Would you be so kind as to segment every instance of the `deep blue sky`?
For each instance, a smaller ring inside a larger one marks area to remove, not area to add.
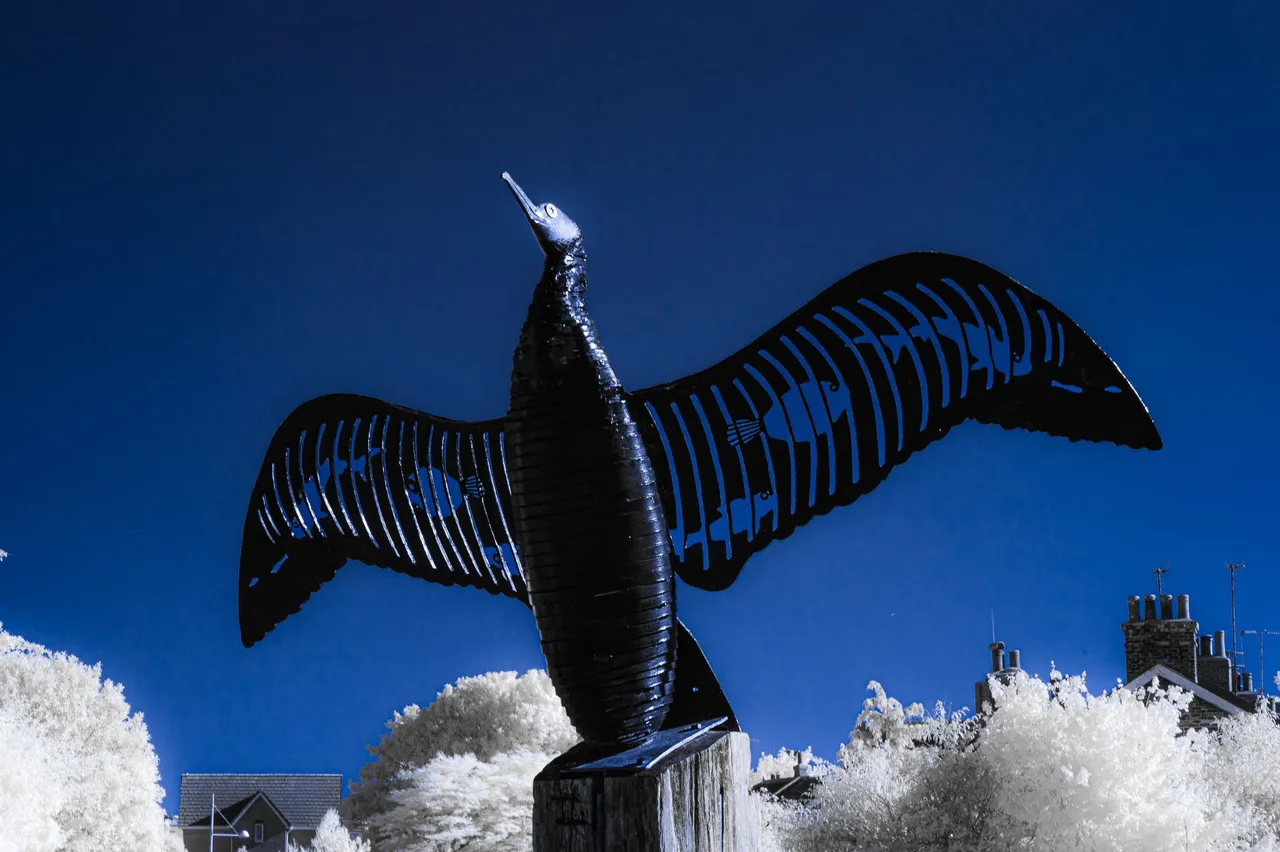
[[[391,713],[464,674],[542,666],[532,618],[519,604],[352,564],[255,649],[239,645],[235,580],[245,502],[274,427],[298,402],[332,390],[371,394],[452,418],[481,419],[505,412],[511,356],[542,258],[498,174],[507,168],[538,201],[555,201],[583,226],[590,260],[590,305],[621,379],[633,388],[684,375],[727,355],[854,267],[903,250],[938,249],[978,257],[1052,299],[1104,345],[1146,399],[1167,444],[1156,454],[967,425],[909,462],[854,507],[825,516],[756,558],[726,593],[680,592],[680,605],[760,752],[811,744],[828,756],[845,737],[873,677],[902,699],[971,704],[973,680],[986,671],[993,607],[999,633],[1035,672],[1087,670],[1098,689],[1124,673],[1120,627],[1127,595],[1155,591],[1150,569],[1170,561],[1167,591],[1188,593],[1206,629],[1227,624],[1226,560],[1242,560],[1240,627],[1280,629],[1276,598],[1276,272],[1280,66],[1272,44],[1280,16],[1269,2],[1133,4],[888,3],[877,11],[781,11],[782,3],[602,11],[601,4],[224,3],[7,4],[0,30],[0,548],[0,618],[6,629],[103,665],[147,718],[172,800],[182,771],[338,771],[354,776]]]

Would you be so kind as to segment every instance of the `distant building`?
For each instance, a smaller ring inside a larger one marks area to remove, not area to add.
[[[766,779],[751,787],[751,792],[766,793],[779,799],[806,802],[810,799],[820,782],[817,777],[809,773],[809,768],[804,765],[801,752],[796,751],[796,765],[789,773]]]
[[[993,677],[1001,683],[1009,683],[1020,670],[1020,652],[1016,650],[1009,650],[1006,661],[1005,646],[1004,642],[994,642],[989,645],[991,656],[991,671],[988,677]],[[987,676],[975,683],[975,696],[974,713],[982,713],[985,705],[994,703]]]
[[[1182,729],[1211,728],[1224,718],[1277,706],[1254,691],[1252,674],[1236,670],[1226,651],[1226,634],[1220,630],[1211,635],[1199,636],[1199,624],[1190,618],[1188,594],[1176,596],[1168,595],[1148,595],[1145,600],[1137,596],[1129,597],[1128,618],[1122,625],[1126,663],[1124,688],[1134,692],[1158,679],[1161,685],[1175,685],[1190,693],[1193,699],[1179,722]],[[1019,651],[1010,651],[1006,662],[1003,642],[994,642],[989,647],[993,658],[990,676],[1007,683],[1020,669]],[[979,711],[993,700],[986,677],[975,683],[975,707]]]
[[[284,852],[289,842],[301,846],[309,845],[324,814],[330,809],[337,810],[341,802],[342,778],[341,774],[183,774],[181,778],[179,812],[173,826],[181,832],[185,849],[191,852],[234,852],[241,847],[254,852]]]
[[[1157,678],[1162,685],[1174,684],[1191,693],[1193,698],[1180,723],[1183,729],[1210,728],[1226,717],[1259,711],[1271,706],[1262,695],[1255,692],[1251,674],[1239,670],[1227,654],[1225,630],[1200,637],[1198,623],[1190,618],[1188,595],[1177,595],[1176,602],[1172,595],[1147,595],[1145,601],[1136,595],[1128,599],[1128,619],[1121,625],[1124,634],[1126,669],[1124,688],[1134,690],[1147,686]]]
[[[811,798],[820,782],[817,777],[806,775],[793,775],[762,781],[751,788],[751,792],[762,793],[767,793],[779,799],[806,802]]]

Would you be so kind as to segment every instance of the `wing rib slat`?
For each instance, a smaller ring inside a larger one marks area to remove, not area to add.
[[[749,557],[808,522],[873,490],[895,467],[967,419],[1076,439],[1158,448],[1161,441],[1141,400],[1108,357],[1067,316],[1040,297],[990,267],[952,254],[916,253],[880,260],[836,283],[736,353],[698,374],[628,394],[629,403],[649,410],[655,428],[645,432],[646,448],[657,470],[670,471],[670,483],[662,483],[678,574],[689,584],[712,591],[730,586]],[[691,442],[679,414],[690,406],[703,418],[706,441]],[[685,442],[671,441],[658,413],[673,412],[686,434]],[[704,496],[725,506],[712,537]],[[751,508],[751,523],[733,515],[744,500]],[[1086,385],[1098,392],[1087,407],[1079,404]],[[825,452],[826,487],[820,487],[819,456]],[[986,371],[985,380],[968,381],[973,370]],[[717,407],[698,404],[710,393]],[[1043,349],[1034,335],[1043,328]],[[721,523],[728,541],[719,542]]]
[[[455,422],[358,395],[339,394],[317,398],[298,407],[280,426],[265,455],[246,513],[239,579],[242,641],[250,646],[295,611],[349,559],[447,585],[472,586],[527,602],[527,589],[518,566],[504,569],[476,562],[476,548],[496,547],[500,565],[508,566],[506,550],[518,554],[503,515],[510,507],[509,487],[483,447],[502,446],[502,421]],[[481,499],[481,516],[462,504],[471,499]],[[459,507],[453,510],[450,489],[455,482],[459,488]],[[419,431],[426,437],[426,458],[420,456]],[[503,521],[500,530],[491,513],[496,510]],[[280,527],[276,518],[293,519],[287,527]]]

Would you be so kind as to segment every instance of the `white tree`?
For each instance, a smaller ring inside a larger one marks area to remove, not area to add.
[[[1062,677],[1054,671],[1050,687],[1022,673],[1007,685],[992,681],[995,709],[982,733],[982,760],[994,769],[1001,785],[999,808],[1009,831],[1029,826],[1033,838],[1027,849],[1085,848],[1114,850],[1219,849],[1232,840],[1228,812],[1207,810],[1201,784],[1207,739],[1195,732],[1180,737],[1179,718],[1192,698],[1177,687],[1166,690],[1154,685],[1133,693],[1120,687],[1098,698],[1089,694],[1083,677]]]
[[[0,844],[11,844],[24,851],[92,852],[104,849],[127,849],[148,852],[172,848],[175,841],[165,826],[157,759],[141,714],[131,712],[120,685],[101,678],[101,666],[89,667],[68,654],[56,653],[0,629]]]
[[[760,852],[784,852],[790,848],[796,828],[800,824],[806,813],[797,801],[776,797],[767,792],[753,793],[749,797],[749,806],[755,810],[754,818],[760,829]],[[824,776],[830,765],[813,754],[812,748],[798,751],[781,748],[776,755],[761,754],[755,769],[751,772],[748,783],[751,788],[762,782],[775,779],[794,777],[798,774]]]
[[[1048,684],[1021,673],[1006,683],[990,681],[994,703],[981,721],[937,710],[927,716],[919,705],[904,707],[875,684],[837,765],[822,767],[822,782],[808,807],[770,811],[780,848],[834,852],[857,849],[898,850],[938,849],[977,852],[1000,849],[1150,852],[1175,850],[1275,852],[1280,821],[1280,729],[1268,714],[1244,714],[1222,722],[1219,733],[1181,732],[1177,721],[1191,699],[1188,693],[1155,685],[1133,693],[1121,687],[1098,697],[1089,694],[1083,677],[1064,677],[1054,671]]]
[[[748,805],[756,810],[754,815],[760,830],[759,852],[789,852],[794,848],[796,829],[803,819],[804,809],[798,802],[777,798],[767,793],[750,793]]]
[[[380,742],[368,749],[375,759],[363,768],[344,807],[349,821],[366,827],[374,848],[382,852],[405,850],[510,850],[531,848],[532,778],[547,762],[579,741],[545,672],[534,670],[519,677],[511,671],[465,678],[445,687],[425,710],[413,704],[394,716]]]
[[[907,707],[887,695],[878,682],[868,685],[874,694],[865,701],[847,744],[840,748],[838,765],[819,763],[814,770],[822,782],[808,807],[773,815],[774,820],[785,823],[774,830],[787,836],[790,847],[801,849],[872,849],[983,848],[979,844],[986,827],[983,799],[989,790],[989,780],[979,766],[963,762],[973,737],[972,723],[963,722],[960,713],[948,714],[939,704],[929,716],[918,703]]]
[[[21,724],[0,708],[0,848],[17,852],[39,852],[58,849],[64,835],[56,817],[63,806],[66,791],[60,764],[53,757],[49,742],[41,737],[29,726]]]
[[[1248,820],[1237,817],[1245,840],[1254,848],[1263,848],[1280,826],[1280,725],[1270,711],[1254,714],[1244,713],[1234,717],[1220,725],[1206,762],[1202,787],[1211,804],[1247,815]]]
[[[288,845],[288,852],[370,852],[370,841],[355,837],[344,827],[336,810],[330,809],[324,815],[310,844],[306,847],[297,846],[291,840]]]
[[[795,751],[783,748],[775,755],[761,754],[756,769],[751,773],[749,783],[753,786],[763,781],[794,776],[798,774],[809,774],[820,770],[824,762],[815,756],[811,747],[801,751]]]
[[[485,762],[472,754],[438,756],[410,774],[407,786],[391,794],[392,807],[374,821],[381,848],[410,852],[443,852],[462,849],[490,852],[520,852],[531,849],[534,776],[556,755],[523,750],[497,754]]]

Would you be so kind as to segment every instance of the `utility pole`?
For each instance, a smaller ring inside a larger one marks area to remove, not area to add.
[[[1230,575],[1230,608],[1232,639],[1231,661],[1232,665],[1232,673],[1231,677],[1233,686],[1238,667],[1238,646],[1237,642],[1239,635],[1237,631],[1235,595],[1236,583],[1236,573],[1245,567],[1242,563],[1230,563],[1225,566]]]
[[[1241,637],[1248,635],[1257,635],[1259,643],[1259,678],[1262,695],[1266,697],[1266,680],[1265,657],[1264,647],[1266,635],[1280,635],[1280,631],[1266,630],[1240,630]]]
[[[1163,598],[1162,581],[1162,576],[1170,571],[1169,566],[1154,568],[1152,572],[1155,575],[1157,584],[1157,599],[1158,601]]]

